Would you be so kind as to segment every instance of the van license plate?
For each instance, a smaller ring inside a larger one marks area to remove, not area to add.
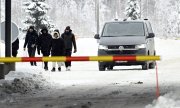
[[[114,61],[117,63],[127,63],[127,61]]]

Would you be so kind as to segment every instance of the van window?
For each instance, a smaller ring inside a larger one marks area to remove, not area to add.
[[[144,24],[141,22],[112,22],[114,23],[109,23],[105,24],[102,36],[145,36],[144,33],[145,35],[144,28]]]

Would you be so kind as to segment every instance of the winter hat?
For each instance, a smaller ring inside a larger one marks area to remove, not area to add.
[[[29,29],[33,29],[34,31],[34,26],[30,26]]]
[[[47,31],[45,32],[48,33],[48,29],[45,27],[43,27],[41,31],[43,34],[43,31]]]
[[[66,30],[71,30],[70,26],[68,26],[67,25]]]
[[[57,29],[55,29],[54,32],[58,32],[60,34],[59,30]]]

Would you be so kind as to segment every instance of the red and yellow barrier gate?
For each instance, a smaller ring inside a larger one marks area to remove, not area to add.
[[[49,62],[47,61],[51,62],[58,61],[64,62],[67,61],[155,61],[160,60],[160,56],[77,56],[69,57],[63,56],[60,56],[56,57],[0,57],[0,62],[8,63],[13,62],[29,62],[33,61],[40,62]]]
[[[29,62],[33,61],[40,62],[49,62],[47,61],[51,62],[58,61],[64,62],[67,61],[155,61],[160,60],[160,56],[80,56],[68,57],[64,56],[61,56],[57,57],[15,57],[17,58],[11,57],[3,57],[5,58],[1,57],[0,60],[0,62],[8,63],[13,62]],[[158,99],[160,93],[159,91],[158,74],[157,63],[156,65],[156,66],[156,95]]]

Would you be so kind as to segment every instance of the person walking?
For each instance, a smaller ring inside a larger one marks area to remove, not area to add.
[[[72,49],[74,45],[74,51],[73,52],[76,53],[77,51],[76,43],[75,36],[72,32],[71,28],[69,27],[71,26],[68,26],[66,27],[64,33],[60,36],[64,39],[65,45],[65,56],[69,56],[69,57],[72,55]],[[67,61],[69,62],[65,62],[66,70],[69,71],[70,71],[71,67],[71,61]]]
[[[40,36],[38,38],[38,53],[40,56],[40,51],[42,53],[43,57],[49,57],[50,53],[51,44],[52,38],[52,36],[48,33],[48,29],[46,28],[42,28]],[[47,72],[48,68],[48,62],[44,62],[44,68]]]
[[[19,48],[19,39],[17,38],[12,44],[12,56],[15,57],[17,56]]]
[[[55,29],[52,37],[51,50],[51,57],[60,56],[64,56],[65,49],[65,45],[64,41],[60,36],[59,30],[57,28],[56,31]],[[57,62],[58,66],[58,71],[61,71],[61,66],[63,66],[63,62]],[[56,65],[56,62],[54,62],[52,63],[52,67],[53,67],[51,71],[53,72],[56,71],[56,67],[55,69]]]
[[[34,26],[30,26],[28,30],[25,38],[24,47],[24,51],[25,51],[27,46],[28,50],[29,57],[35,57],[35,55],[37,44],[38,35],[35,29],[34,30]],[[31,66],[37,66],[36,62],[30,62]]]

